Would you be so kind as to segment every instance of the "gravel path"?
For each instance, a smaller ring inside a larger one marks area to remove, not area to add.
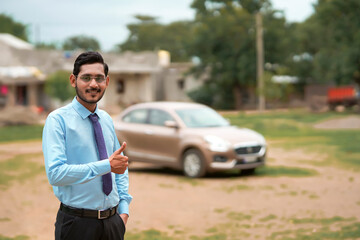
[[[360,129],[360,117],[358,116],[348,116],[350,117],[346,117],[337,119],[333,119],[321,122],[314,125],[314,128],[321,129]]]

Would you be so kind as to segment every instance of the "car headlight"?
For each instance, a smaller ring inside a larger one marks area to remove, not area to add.
[[[209,144],[209,148],[211,151],[220,152],[224,152],[228,151],[231,145],[229,142],[219,137],[211,135],[206,135],[208,136],[204,136],[204,140]]]

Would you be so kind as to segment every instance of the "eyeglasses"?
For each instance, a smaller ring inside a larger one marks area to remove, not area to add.
[[[98,83],[103,83],[105,81],[106,77],[102,75],[93,76],[89,75],[83,75],[79,77],[82,81],[88,83],[93,79],[96,79],[94,80]],[[76,77],[78,77],[77,75]]]

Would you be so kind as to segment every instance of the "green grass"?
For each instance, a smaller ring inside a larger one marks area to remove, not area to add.
[[[224,212],[228,210],[225,208],[220,208],[222,209],[218,208],[213,211],[216,213],[224,213]]]
[[[165,233],[158,231],[159,230],[149,229],[151,230],[147,230],[137,233],[129,233],[131,232],[126,233],[126,236],[125,236],[127,240],[174,240],[175,238],[170,237]]]
[[[28,236],[22,235],[17,236],[13,238],[8,237],[1,235],[0,236],[0,240],[29,240],[30,238]]]
[[[184,183],[189,184],[193,186],[199,186],[203,185],[203,182],[201,180],[193,178],[183,177],[179,177],[178,180],[180,183]]]
[[[41,139],[43,126],[41,125],[21,125],[17,126],[10,126],[0,127],[0,142],[9,142],[13,141],[30,140]]]
[[[276,217],[278,216],[276,216],[272,214],[269,215],[258,220],[261,222],[265,222],[270,221],[278,218]]]
[[[353,221],[357,219],[353,218],[345,218],[337,216],[330,218],[315,219],[313,218],[297,218],[290,220],[293,222],[291,223],[298,224],[314,223],[316,224],[329,225],[337,222],[344,221]]]
[[[240,118],[241,122],[244,118],[248,119],[259,120],[260,115],[262,119],[271,120],[283,119],[286,120],[293,120],[298,121],[304,123],[314,123],[322,121],[329,119],[331,119],[349,116],[351,113],[346,112],[340,113],[335,112],[317,113],[312,113],[302,109],[300,110],[292,110],[279,112],[275,111],[266,113],[261,113],[247,114],[241,113],[237,116],[224,114],[224,117],[231,119],[236,118],[234,119]],[[246,120],[245,121],[245,123],[249,123]]]
[[[223,234],[229,239],[241,239],[254,238],[270,240],[312,240],[335,239],[339,240],[346,239],[356,239],[360,237],[360,223],[356,217],[346,218],[338,216],[327,218],[317,218],[314,216],[307,218],[282,218],[273,214],[262,216],[261,212],[255,213],[226,211],[226,209],[221,209],[218,214],[225,214],[229,220],[218,224],[215,226],[211,226],[207,229],[207,233],[215,234]],[[259,234],[260,233],[264,234],[265,230],[266,236]],[[272,229],[270,235],[268,235],[270,229]],[[197,238],[201,240],[205,238]]]
[[[255,173],[255,175],[260,176],[280,177],[282,176],[293,177],[306,177],[318,175],[316,171],[312,169],[308,169],[295,167],[275,166],[263,166],[265,167],[258,168]]]
[[[240,221],[246,221],[251,220],[252,216],[252,215],[245,214],[240,212],[229,212],[227,215],[228,218],[233,220]]]
[[[263,134],[268,141],[274,142],[273,146],[277,146],[282,148],[289,149],[301,148],[306,151],[327,153],[328,157],[323,164],[343,167],[355,170],[360,170],[360,150],[359,146],[360,138],[360,130],[335,130],[313,129],[313,124],[326,120],[331,119],[349,116],[353,116],[353,114],[345,113],[327,113],[317,114],[296,110],[298,111],[279,112],[275,112],[259,114],[240,114],[236,116],[230,115],[223,115],[230,120],[233,125],[250,128]]]
[[[267,240],[324,240],[324,239],[328,240],[335,239],[333,240],[352,239],[356,239],[360,238],[360,222],[356,222],[354,223],[346,224],[343,226],[337,227],[336,231],[334,225],[333,227],[327,226],[321,226],[300,228],[296,230],[289,230],[278,232],[273,233]]]
[[[228,193],[233,193],[231,192],[238,191],[249,190],[252,188],[247,185],[237,185],[233,186],[225,186],[220,189]]]
[[[42,157],[42,153],[37,153],[33,154],[25,154],[17,155],[14,157],[0,162],[0,187],[4,188],[9,187],[10,183],[14,181],[23,181],[33,177],[39,174],[44,173],[45,170],[43,165],[36,162],[30,160],[33,158],[38,158]]]
[[[148,229],[150,230],[147,230],[135,233],[133,232],[127,232],[125,236],[126,240],[180,240],[184,239],[184,236],[169,236],[169,234],[156,230],[152,229]],[[193,235],[185,239],[198,240],[226,240],[227,236],[226,235],[222,233],[218,233],[216,228],[213,228],[215,229],[209,231],[207,236],[195,236]],[[183,233],[182,231],[181,234]]]
[[[190,239],[193,240],[224,240],[228,239],[226,235],[227,234],[220,233],[215,234],[210,236],[201,236],[203,237],[195,236],[191,236]]]
[[[131,240],[178,240],[182,239],[201,240],[216,240],[258,238],[258,239],[273,240],[315,240],[332,239],[336,240],[349,239],[355,239],[360,238],[360,224],[355,217],[351,218],[346,218],[338,216],[327,218],[318,218],[314,217],[308,218],[281,218],[272,214],[265,216],[254,214],[221,210],[220,212],[226,214],[228,221],[224,221],[214,226],[209,226],[203,235],[198,236],[192,235],[188,236],[186,231],[182,231],[178,233],[170,234],[153,229],[137,232],[126,232],[126,239]],[[272,229],[270,236],[268,233],[269,229]],[[177,226],[171,226],[171,229],[175,229]],[[264,234],[266,230],[266,236],[259,234],[260,233]]]

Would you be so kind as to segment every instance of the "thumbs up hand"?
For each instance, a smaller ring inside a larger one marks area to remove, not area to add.
[[[128,166],[128,157],[121,154],[125,149],[126,147],[126,142],[123,142],[120,148],[113,153],[109,158],[111,168],[111,172],[113,172],[119,174],[123,174],[126,170]]]

